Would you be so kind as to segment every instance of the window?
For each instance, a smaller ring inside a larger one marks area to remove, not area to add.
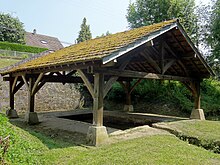
[[[47,41],[43,40],[39,41],[43,44],[47,44]]]

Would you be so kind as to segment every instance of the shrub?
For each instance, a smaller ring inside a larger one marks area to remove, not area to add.
[[[0,49],[9,50],[16,51],[25,52],[34,53],[38,53],[42,52],[49,49],[45,48],[42,48],[30,46],[24,45],[13,43],[4,42],[0,42]]]

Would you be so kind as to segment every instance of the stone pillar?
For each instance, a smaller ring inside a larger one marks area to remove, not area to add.
[[[13,84],[14,80],[15,79],[9,81],[9,98],[10,110],[9,108],[6,112],[7,117],[10,118],[18,118],[18,116],[17,112],[14,108],[14,93],[12,87],[13,89]]]
[[[87,140],[90,145],[98,146],[104,143],[108,138],[108,136],[107,131],[105,126],[103,126],[103,99],[104,81],[104,75],[102,74],[95,73],[94,80],[94,89],[93,108],[93,125],[89,127],[89,129],[87,135]]]
[[[194,107],[191,113],[190,119],[194,119],[205,120],[204,112],[203,109],[200,108],[200,97],[201,99],[200,92],[200,82],[195,82],[194,85]]]
[[[25,121],[30,124],[35,124],[39,123],[39,121],[38,116],[36,112],[34,112],[34,105],[35,97],[35,93],[32,92],[32,91],[34,84],[34,79],[32,78],[29,79],[28,95],[28,106],[27,111],[25,117]]]

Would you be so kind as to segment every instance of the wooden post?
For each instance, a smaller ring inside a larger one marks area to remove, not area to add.
[[[131,102],[131,92],[130,94],[131,84],[129,80],[127,83],[126,81],[125,87],[126,87],[125,91],[126,95],[126,105],[132,105]]]
[[[35,79],[33,78],[29,78],[29,84],[26,82],[26,84],[28,91],[27,89],[28,93],[28,106],[25,118],[26,122],[28,122],[30,124],[38,124],[39,122],[38,116],[36,112],[34,112],[34,98],[35,94],[36,93],[32,92],[35,82]],[[26,81],[25,79],[24,75],[23,77],[24,81]]]
[[[14,109],[14,95],[12,87],[13,86],[13,82],[11,79],[9,82],[9,93],[10,105],[10,109]]]
[[[197,81],[195,82],[191,82],[192,85],[191,86],[193,92],[194,100],[194,107],[191,113],[191,114],[190,118],[193,119],[205,120],[204,112],[203,109],[200,108],[200,83],[201,82]]]
[[[6,112],[7,117],[10,118],[18,118],[18,116],[17,112],[14,108],[14,97],[13,84],[17,82],[14,82],[18,80],[13,79],[9,81],[9,102],[10,110],[9,108]]]
[[[34,85],[34,78],[29,78],[29,83],[28,98],[28,112],[34,112],[34,98],[35,94],[33,93],[32,95],[32,89]]]
[[[105,142],[108,138],[106,127],[103,126],[103,106],[104,82],[104,75],[99,73],[95,73],[94,78],[94,86],[93,109],[93,125],[89,127],[89,129],[87,135],[87,140],[90,145],[93,145],[98,146]]]
[[[196,93],[194,97],[194,108],[196,109],[200,109],[200,96],[201,98],[200,93],[200,82],[195,82],[195,91]]]
[[[103,74],[100,74],[96,73],[94,79],[94,91],[93,108],[93,125],[98,126],[103,126],[103,96],[104,82],[104,78]]]

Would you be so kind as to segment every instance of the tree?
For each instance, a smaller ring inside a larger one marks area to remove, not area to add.
[[[106,36],[113,34],[108,31],[106,33],[102,33],[100,36],[96,36],[96,38],[98,38]]]
[[[136,0],[136,2],[132,3],[129,4],[128,11],[126,17],[129,24],[130,28],[135,28],[152,24],[175,18],[179,18],[181,21],[187,32],[192,36],[195,32],[195,26],[196,28],[195,19],[196,17],[194,13],[195,4],[195,0]]]
[[[208,39],[208,43],[210,44],[212,50],[212,54],[209,58],[209,59],[211,66],[215,67],[214,69],[219,76],[220,74],[220,63],[219,65],[220,57],[220,0],[216,0],[213,6],[213,9],[211,17],[210,30],[210,34]]]
[[[81,30],[79,31],[79,35],[77,39],[76,38],[77,42],[78,43],[88,40],[92,38],[92,35],[90,31],[90,26],[86,24],[86,19],[84,16],[83,21],[81,25]]]
[[[25,32],[24,27],[22,22],[20,22],[18,18],[15,18],[13,17],[9,14],[0,13],[0,41],[4,41],[16,43],[20,43],[24,44],[24,36]]]

